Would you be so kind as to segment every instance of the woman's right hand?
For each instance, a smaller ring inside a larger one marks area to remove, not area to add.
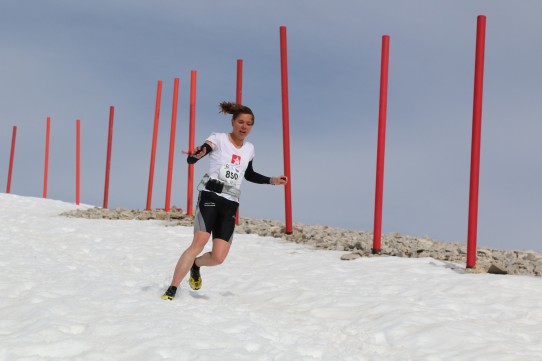
[[[201,159],[206,153],[206,148],[201,146],[196,146],[189,154],[189,156],[194,157],[198,159]]]

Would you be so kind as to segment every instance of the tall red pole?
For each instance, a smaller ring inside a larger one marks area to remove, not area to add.
[[[243,72],[243,60],[238,58],[237,63],[237,68],[236,89],[236,103],[238,104],[242,104],[242,94]],[[239,207],[237,208],[236,217],[236,225],[239,225]]]
[[[155,111],[154,124],[152,145],[151,152],[150,170],[149,172],[148,189],[146,206],[146,210],[151,210],[152,193],[154,173],[156,152],[156,148],[158,132],[160,109],[161,96],[162,88],[162,81],[158,79],[156,100]]]
[[[11,188],[11,184],[13,165],[14,162],[15,148],[16,141],[17,127],[13,125],[12,136],[11,146],[10,159],[8,173],[8,178],[7,182],[6,193],[10,193]]]
[[[375,201],[373,243],[372,254],[378,254],[381,252],[382,213],[383,199],[384,171],[385,149],[386,124],[387,104],[388,79],[389,57],[389,35],[383,35],[382,40],[381,71],[380,84],[379,117],[377,155],[376,178]]]
[[[242,104],[242,98],[243,78],[243,60],[238,58],[237,63],[237,67],[236,88],[236,103],[241,104]]]
[[[51,118],[47,116],[46,126],[46,130],[45,151],[44,172],[43,194],[43,198],[47,198],[48,180],[48,173],[49,159],[50,137],[50,132]]]
[[[170,142],[169,155],[168,166],[167,181],[166,192],[165,207],[165,211],[170,212],[171,189],[173,170],[176,129],[177,115],[178,103],[179,83],[180,79],[175,77],[174,82],[174,91],[173,98],[171,126],[170,135]]]
[[[285,233],[290,235],[293,231],[292,224],[292,212],[291,189],[290,153],[289,117],[288,77],[287,52],[287,40],[286,27],[281,25],[280,30],[281,69],[282,101],[283,134],[284,169],[284,175],[288,178],[288,182],[285,186]]]
[[[192,151],[195,146],[195,127],[196,105],[196,95],[197,73],[196,69],[191,71],[190,92],[189,122],[189,142],[188,151]],[[187,198],[187,215],[192,216],[193,214],[193,194],[194,172],[194,165],[189,163],[188,168]]]
[[[104,193],[103,208],[108,209],[109,186],[110,180],[110,170],[111,162],[112,142],[113,135],[114,117],[114,106],[110,106],[109,122],[108,133],[108,143],[107,150],[106,167],[105,176]]]
[[[76,205],[80,205],[80,121],[78,118],[76,121]]]
[[[467,268],[475,267],[476,263],[477,221],[478,213],[479,170],[480,164],[481,125],[482,117],[482,105],[483,85],[484,63],[486,16],[480,15],[477,19],[477,31],[474,86],[473,115],[471,159],[470,182],[469,211],[468,234],[467,259]]]

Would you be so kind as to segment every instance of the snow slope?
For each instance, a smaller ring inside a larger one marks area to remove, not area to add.
[[[159,221],[121,221],[76,219],[59,216],[60,212],[75,209],[75,205],[58,201],[0,194],[0,360],[308,360],[542,360],[542,279],[534,277],[465,274],[457,265],[431,259],[408,259],[387,257],[340,261],[340,252],[315,250],[280,240],[252,235],[236,235],[229,259],[220,267],[202,268],[203,288],[197,292],[190,290],[185,282],[174,302],[159,299],[167,285],[179,254],[191,241],[191,227],[169,227]]]

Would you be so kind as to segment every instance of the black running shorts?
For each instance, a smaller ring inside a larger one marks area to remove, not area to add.
[[[200,191],[198,201],[194,222],[194,231],[202,231],[211,233],[213,239],[218,238],[226,241],[231,244],[235,226],[236,214],[238,207],[238,203],[222,197],[211,191]]]

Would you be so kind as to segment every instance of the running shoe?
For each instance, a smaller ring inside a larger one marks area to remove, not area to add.
[[[200,273],[200,267],[196,266],[195,261],[194,263],[190,270],[190,274],[189,283],[190,287],[194,290],[199,290],[201,287],[202,283],[202,279]]]
[[[173,300],[176,294],[177,288],[178,287],[173,286],[169,286],[169,287],[166,291],[161,297],[164,300]]]

